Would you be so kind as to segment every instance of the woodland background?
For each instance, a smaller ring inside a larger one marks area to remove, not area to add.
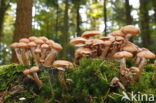
[[[71,61],[73,59],[74,49],[69,43],[70,39],[81,35],[84,31],[89,30],[99,30],[103,32],[103,36],[107,35],[111,32],[118,29],[123,26],[131,24],[140,27],[141,31],[142,31],[140,35],[133,38],[133,42],[142,47],[145,47],[156,53],[156,48],[155,50],[156,44],[156,0],[0,0],[0,65],[7,64],[11,62],[17,62],[15,55],[12,51],[9,46],[12,42],[16,42],[21,38],[28,37],[32,35],[37,36],[45,36],[61,44],[65,48],[60,54],[58,58],[66,59]]]

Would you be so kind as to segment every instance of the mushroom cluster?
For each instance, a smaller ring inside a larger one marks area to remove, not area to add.
[[[133,35],[134,36],[140,34],[140,29],[132,25],[128,25],[123,27],[119,30],[111,32],[107,37],[102,37],[100,32],[98,31],[87,31],[82,34],[81,37],[77,37],[71,40],[70,43],[72,45],[76,46],[77,48],[75,52],[75,59],[77,62],[82,58],[86,57],[93,58],[101,58],[106,60],[113,59],[114,59],[120,62],[120,72],[121,76],[118,81],[116,76],[115,79],[112,79],[111,85],[114,84],[119,84],[119,82],[120,80],[124,82],[125,83],[131,83],[135,81],[141,74],[145,65],[149,59],[152,59],[156,57],[154,53],[153,53],[149,50],[145,48],[141,48],[129,41]],[[129,59],[127,58],[131,58],[135,63],[134,67],[127,68],[126,65],[126,59]]]
[[[32,36],[28,38],[24,38],[20,39],[18,43],[16,42],[12,44],[11,45],[11,49],[12,47],[15,51],[18,59],[20,63],[21,64],[26,65],[30,65],[31,63],[32,58],[31,60],[32,57],[33,59],[34,61],[37,66],[43,66],[50,67],[52,63],[55,59],[59,51],[61,51],[63,49],[61,45],[57,43],[52,40],[49,40],[45,37],[38,37]]]

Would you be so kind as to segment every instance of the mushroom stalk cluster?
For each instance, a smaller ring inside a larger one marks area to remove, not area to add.
[[[108,37],[104,37],[100,36],[103,34],[98,31],[87,31],[82,34],[81,37],[77,37],[72,39],[70,42],[70,44],[76,46],[77,48],[75,52],[75,59],[78,63],[80,59],[85,57],[90,58],[101,58],[106,60],[110,59],[114,59],[120,62],[120,70],[119,70],[121,75],[119,79],[119,80],[117,80],[117,76],[114,80],[113,78],[112,81],[111,85],[116,84],[118,84],[122,89],[125,87],[121,86],[121,83],[119,82],[115,82],[120,80],[122,83],[132,83],[140,76],[143,71],[143,69],[148,60],[148,59],[152,59],[156,57],[154,53],[153,53],[149,50],[145,48],[141,48],[129,41],[131,37],[136,35],[140,34],[140,29],[132,25],[129,25],[122,27],[120,30],[114,31],[107,36]],[[135,64],[133,67],[127,68],[126,65],[126,59],[127,59],[130,58],[133,60],[134,60]]]
[[[25,38],[20,39],[18,43],[17,42],[12,44],[11,45],[11,49],[12,47],[15,51],[18,59],[20,63],[21,64],[26,65],[30,65],[31,63],[31,59],[29,58],[33,58],[36,65],[39,66],[43,66],[50,67],[59,52],[60,51],[62,50],[62,46],[61,45],[57,43],[52,40],[49,40],[45,37],[39,37],[31,36],[33,37]]]

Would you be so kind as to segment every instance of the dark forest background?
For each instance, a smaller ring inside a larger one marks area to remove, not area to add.
[[[69,44],[70,39],[81,35],[84,31],[89,30],[99,30],[103,32],[103,36],[109,35],[113,31],[119,29],[123,26],[131,24],[140,27],[141,31],[140,35],[133,38],[133,42],[134,42],[140,46],[148,48],[152,51],[156,53],[156,0],[0,0],[0,64],[4,64],[11,63],[11,60],[15,59],[15,56],[12,52],[9,46],[12,42],[16,42],[21,38],[32,36],[32,35],[37,36],[45,36],[63,45],[63,51],[59,54],[59,58],[70,60],[73,60],[74,47]]]

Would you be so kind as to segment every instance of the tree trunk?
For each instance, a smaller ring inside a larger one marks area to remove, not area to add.
[[[103,6],[105,7],[103,8],[104,20],[104,27],[105,25],[104,30],[104,34],[106,37],[107,33],[107,10],[106,3],[107,5],[107,0],[104,0],[103,4],[104,2]]]
[[[2,42],[3,34],[3,26],[4,18],[7,8],[8,10],[9,4],[6,4],[5,1],[6,0],[0,0],[0,42]]]
[[[56,20],[55,31],[56,33],[55,38],[57,38],[58,34],[58,29],[59,17],[59,7],[58,0],[57,0],[56,11]]]
[[[152,0],[153,4],[154,12],[154,18],[156,24],[156,0]]]
[[[150,33],[151,33],[150,30],[149,24],[149,20],[148,9],[149,11],[148,4],[148,0],[139,0],[140,2],[140,9],[139,7],[140,11],[140,25],[142,33],[141,32],[142,43],[144,47],[148,48],[149,47],[151,38]]]
[[[77,24],[77,28],[76,26],[77,30],[76,28],[77,34],[77,36],[80,36],[81,34],[80,24],[81,20],[80,22],[81,19],[79,11],[80,7],[80,1],[77,1],[76,8],[77,18],[76,16]]]
[[[28,36],[32,35],[32,0],[17,0],[17,4],[16,15],[15,28],[15,32],[13,38],[13,42],[18,42],[21,38],[30,37]],[[15,62],[17,62],[17,59],[14,52],[12,56],[12,61]]]
[[[129,3],[129,0],[125,0],[125,6],[126,16],[125,20],[126,18],[125,22],[126,20],[126,25],[128,25],[132,24],[133,20],[131,16],[131,10],[132,8]]]

